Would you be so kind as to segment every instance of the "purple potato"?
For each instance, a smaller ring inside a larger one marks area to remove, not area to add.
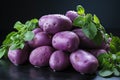
[[[98,65],[98,60],[95,58],[97,57],[95,57],[90,53],[86,51],[82,50],[78,50],[76,51],[72,53],[71,53],[70,57],[70,61],[74,69],[82,74],[91,74],[96,72]]]
[[[29,56],[30,50],[29,46],[26,44],[23,49],[19,49],[13,50],[9,49],[8,53],[8,57],[11,62],[16,65],[19,65],[24,63],[28,60]]]
[[[78,49],[79,43],[80,43],[79,38],[74,32],[70,31],[62,31],[64,32],[59,32],[54,35],[52,39],[52,44],[55,49],[61,50],[65,51],[72,52]]]
[[[71,11],[67,11],[65,15],[66,16],[71,19],[72,22],[77,16],[78,18],[78,16],[77,12],[73,11],[69,10]]]
[[[36,34],[35,35],[33,39],[34,40],[32,40],[27,43],[29,44],[31,48],[36,48],[42,46],[48,46],[52,44],[52,36],[49,34],[45,32],[39,32]]]
[[[64,52],[59,50],[54,52],[53,52],[50,58],[49,63],[50,67],[55,71],[60,71],[66,69],[69,65],[69,56]]]
[[[96,57],[97,57],[101,54],[107,53],[107,51],[103,49],[95,49],[88,51],[95,56]]]
[[[33,65],[37,67],[49,66],[47,65],[49,65],[49,61],[50,57],[54,50],[52,47],[48,46],[43,46],[39,47],[33,50],[30,55],[29,58],[29,62]]]
[[[52,14],[43,16],[39,19],[39,25],[43,30],[43,31],[47,32],[51,34],[54,34],[58,32],[67,30],[71,30],[72,26],[72,21],[67,17],[63,15],[59,14]]]
[[[39,33],[37,32],[42,32],[42,29],[40,28],[35,28],[32,32],[35,34]]]
[[[80,47],[80,48],[87,49],[101,48],[104,48],[105,42],[103,42],[99,45],[98,45],[87,37],[86,36],[83,32],[82,29],[74,29],[73,32],[75,32],[78,36],[81,42]]]

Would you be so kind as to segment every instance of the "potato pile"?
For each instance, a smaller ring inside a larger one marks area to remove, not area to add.
[[[86,37],[81,28],[76,27],[71,24],[73,24],[73,20],[78,16],[77,12],[73,11],[67,11],[65,15],[59,14],[53,14],[45,15],[40,18],[38,23],[39,25],[39,27],[34,29],[32,32],[35,34],[34,38],[30,41],[24,43],[26,44],[24,48],[25,49],[9,50],[8,55],[8,57],[13,64],[17,65],[22,64],[28,61],[29,59],[29,61],[33,66],[40,67],[48,66],[55,71],[61,71],[72,65],[72,66],[74,69],[82,74],[88,73],[89,74],[95,73],[99,65],[96,57],[100,54],[103,53],[105,53],[109,47],[108,44],[107,44],[103,41],[101,45],[94,44],[96,43],[87,37]]]

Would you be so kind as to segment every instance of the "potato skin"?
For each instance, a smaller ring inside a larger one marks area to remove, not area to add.
[[[67,17],[63,15],[59,14],[49,14],[51,15],[46,15],[41,17],[39,20],[39,25],[43,30],[44,31],[51,34],[54,34],[58,32],[67,30],[71,30],[72,26],[72,21]]]
[[[55,49],[61,50],[65,51],[72,52],[78,49],[79,43],[80,43],[79,38],[74,32],[70,31],[61,31],[63,32],[59,32],[54,35],[52,39],[52,44]]]
[[[98,65],[98,60],[91,54],[90,53],[83,50],[78,50],[74,52],[70,55],[70,61],[74,69],[82,74],[86,74],[84,73],[90,74],[95,73],[97,69]]]
[[[107,51],[103,49],[95,49],[88,51],[95,56],[96,57],[97,57],[101,54],[107,53]]]
[[[37,32],[42,32],[42,29],[40,28],[35,28],[32,32],[35,34],[39,33]]]
[[[71,19],[72,23],[73,21],[77,16],[78,18],[78,15],[76,11],[74,11],[70,10],[66,12],[65,16],[66,16]]]
[[[50,67],[55,71],[61,71],[68,67],[69,65],[69,57],[65,52],[58,50],[54,52],[53,52],[50,58],[49,63]]]
[[[48,46],[42,46],[40,47],[39,47],[33,50],[30,55],[29,58],[29,62],[33,65],[39,67],[48,66],[49,65],[49,61],[50,57],[54,50],[52,47]]]
[[[51,35],[47,34],[49,33],[43,32],[39,32],[37,33],[36,33],[33,39],[34,40],[29,41],[28,44],[29,44],[31,48],[36,48],[42,46],[48,46],[52,44],[52,39]]]
[[[23,49],[19,49],[13,50],[9,49],[8,53],[8,57],[11,62],[15,65],[19,65],[25,63],[28,59],[30,51],[30,49],[28,45],[27,43]]]

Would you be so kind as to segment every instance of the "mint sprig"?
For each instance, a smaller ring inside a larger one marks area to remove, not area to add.
[[[73,25],[78,27],[82,28],[83,32],[89,39],[93,40],[96,44],[100,45],[104,39],[107,43],[108,37],[105,36],[106,33],[104,27],[100,24],[100,20],[99,19],[94,13],[93,17],[92,14],[88,13],[89,14],[85,14],[85,12],[84,8],[80,5],[78,5],[77,8],[77,13],[80,15],[73,21]]]
[[[110,43],[110,51],[108,53],[99,55],[98,57],[99,65],[100,68],[99,75],[103,77],[112,76],[110,75],[120,76],[120,38],[116,36],[111,35],[113,36],[111,36],[112,39]]]
[[[0,49],[0,60],[4,55],[5,57],[7,53],[10,46],[10,49],[14,50],[17,49],[23,49],[25,45],[25,42],[28,41],[32,40],[34,37],[34,33],[31,31],[34,29],[37,27],[38,27],[38,19],[33,19],[28,21],[24,24],[19,21],[16,22],[14,26],[14,29],[18,31],[14,31],[8,34],[6,38],[3,42]]]
[[[120,76],[120,69],[119,64],[120,66],[120,60],[119,62],[120,58],[120,54],[118,57],[118,53],[114,54],[110,53],[105,53],[107,54],[102,54],[98,56],[99,65],[100,69],[99,71],[99,75],[103,77],[112,76],[110,75]]]
[[[85,9],[80,5],[77,6],[77,11],[79,12],[76,12],[80,15],[84,15],[85,13]]]

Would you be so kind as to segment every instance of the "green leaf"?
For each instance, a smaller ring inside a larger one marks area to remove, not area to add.
[[[97,45],[101,45],[103,40],[103,38],[101,33],[98,29],[96,36],[95,35],[94,39],[92,39]]]
[[[97,29],[94,23],[90,22],[87,26],[82,27],[82,29],[84,33],[88,38],[93,39],[95,38],[93,37],[95,37],[97,33]]]
[[[117,58],[115,54],[112,54],[112,59],[115,60],[117,59],[115,58]]]
[[[94,23],[99,24],[100,24],[100,21],[98,17],[94,14],[93,19],[94,17],[93,21]]]
[[[1,48],[0,51],[0,59],[3,57],[6,51],[5,49]]]
[[[77,13],[80,15],[84,15],[85,13],[85,12],[84,8],[80,5],[78,5],[77,8]]]
[[[113,70],[114,75],[116,76],[120,76],[120,72],[115,68]]]
[[[99,73],[100,76],[105,77],[110,76],[114,73],[112,71],[108,70],[100,70]]]
[[[85,25],[85,17],[83,16],[78,16],[73,22],[74,27],[75,26],[82,27]]]
[[[109,34],[105,33],[104,35],[103,33],[104,38],[106,42],[107,43],[111,43],[108,41],[110,37]]]
[[[86,14],[85,19],[85,21],[88,25],[88,23],[92,22],[92,14]]]
[[[19,31],[20,30],[25,26],[19,21],[17,21],[14,26],[15,29]]]
[[[36,24],[38,24],[38,19],[35,18],[30,21]]]
[[[111,36],[112,39],[110,43],[110,51],[113,53],[119,52],[120,50],[120,38],[116,36]]]
[[[9,38],[15,34],[17,33],[13,31],[14,32],[9,33],[6,38],[3,42],[2,44],[5,45],[7,45],[11,43],[13,41]]]
[[[25,41],[29,41],[33,39],[34,37],[34,33],[31,31],[27,31],[24,35],[24,39]]]
[[[11,45],[10,49],[12,50],[19,49],[23,49],[25,44],[23,41],[18,41],[20,40],[16,41]]]
[[[34,28],[38,27],[38,19],[33,19],[31,20],[26,22],[25,25],[29,31],[33,30]]]
[[[116,58],[117,56],[116,61],[120,63],[120,51],[116,53]]]
[[[12,44],[10,48],[12,50],[18,49],[19,48],[19,44]]]

